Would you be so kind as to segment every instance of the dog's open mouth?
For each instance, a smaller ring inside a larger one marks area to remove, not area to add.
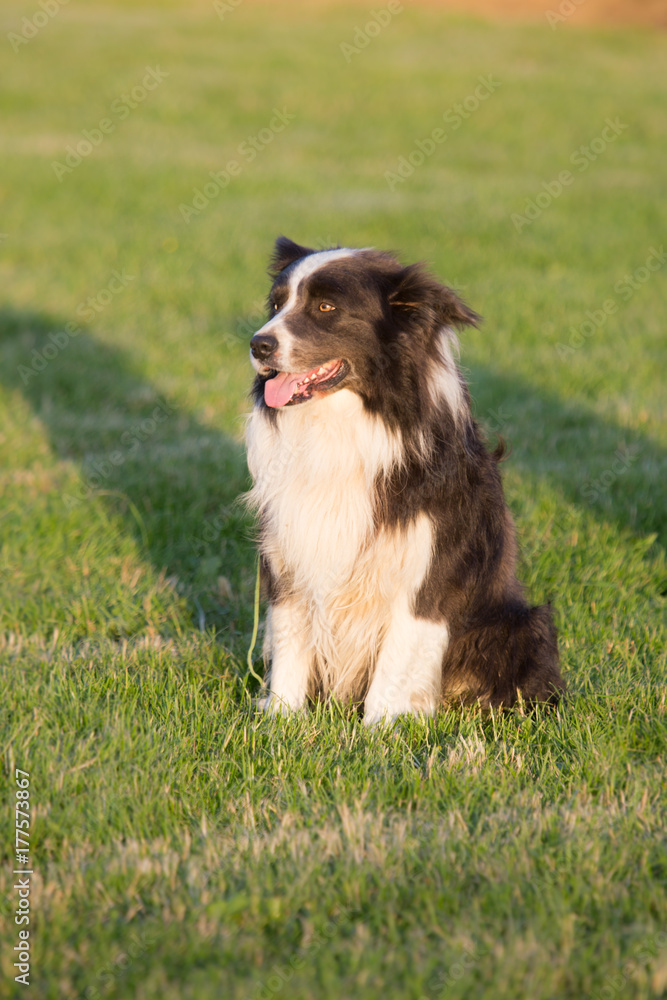
[[[312,398],[314,392],[325,392],[337,386],[345,377],[348,373],[349,367],[346,361],[341,359],[335,359],[312,370],[299,373],[277,372],[274,377],[268,379],[264,385],[264,397],[267,405],[276,408],[304,402]]]

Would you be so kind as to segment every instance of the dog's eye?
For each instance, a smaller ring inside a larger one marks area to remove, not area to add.
[[[329,312],[335,310],[335,306],[331,305],[331,304],[326,302],[322,302],[319,307],[320,312]]]
[[[272,307],[274,312],[277,312],[279,308],[277,303],[273,303],[273,307]]]

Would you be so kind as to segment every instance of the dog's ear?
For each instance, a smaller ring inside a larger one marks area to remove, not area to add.
[[[429,325],[452,326],[478,325],[481,317],[467,306],[457,294],[428,273],[420,264],[404,267],[393,279],[393,286],[389,299],[392,310]]]
[[[277,237],[269,267],[269,275],[274,279],[288,266],[298,260],[317,251],[313,249],[304,247],[297,244],[284,236]]]

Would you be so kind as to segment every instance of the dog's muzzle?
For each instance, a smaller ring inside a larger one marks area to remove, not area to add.
[[[278,349],[278,341],[274,336],[267,334],[257,334],[251,339],[250,346],[253,357],[262,362],[266,361]]]

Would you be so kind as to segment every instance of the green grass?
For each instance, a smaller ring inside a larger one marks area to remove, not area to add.
[[[407,9],[347,65],[340,48],[370,16],[362,6],[299,11],[247,1],[220,20],[209,4],[68,4],[15,54],[5,38],[33,8],[2,8],[0,244],[0,631],[3,835],[1,997],[215,1000],[226,998],[551,998],[649,998],[667,991],[666,751],[664,613],[667,506],[659,486],[665,475],[665,266],[627,296],[613,286],[640,269],[666,232],[664,98],[665,35],[647,31],[495,24],[425,9]],[[556,714],[484,716],[470,709],[372,734],[336,705],[301,718],[274,722],[253,714],[245,667],[254,585],[253,526],[234,500],[248,483],[241,438],[250,376],[246,345],[266,289],[266,256],[280,231],[303,243],[397,247],[407,260],[425,259],[487,319],[463,337],[462,355],[481,422],[513,445],[503,474],[522,543],[522,574],[535,600],[553,600],[570,698]],[[31,986],[14,984],[13,768],[30,771],[32,812]],[[384,177],[491,73],[501,86],[393,193]],[[168,75],[96,148],[59,183],[52,168],[145,74],[148,65]],[[276,107],[296,117],[187,225],[178,209],[270,122]],[[567,168],[575,181],[519,233],[510,218]],[[629,126],[584,172],[569,160],[616,116]],[[572,352],[559,349],[608,298],[619,308]],[[81,327],[35,375],[25,371],[69,322]],[[132,276],[97,314],[84,305],[106,289],[115,270]]]

